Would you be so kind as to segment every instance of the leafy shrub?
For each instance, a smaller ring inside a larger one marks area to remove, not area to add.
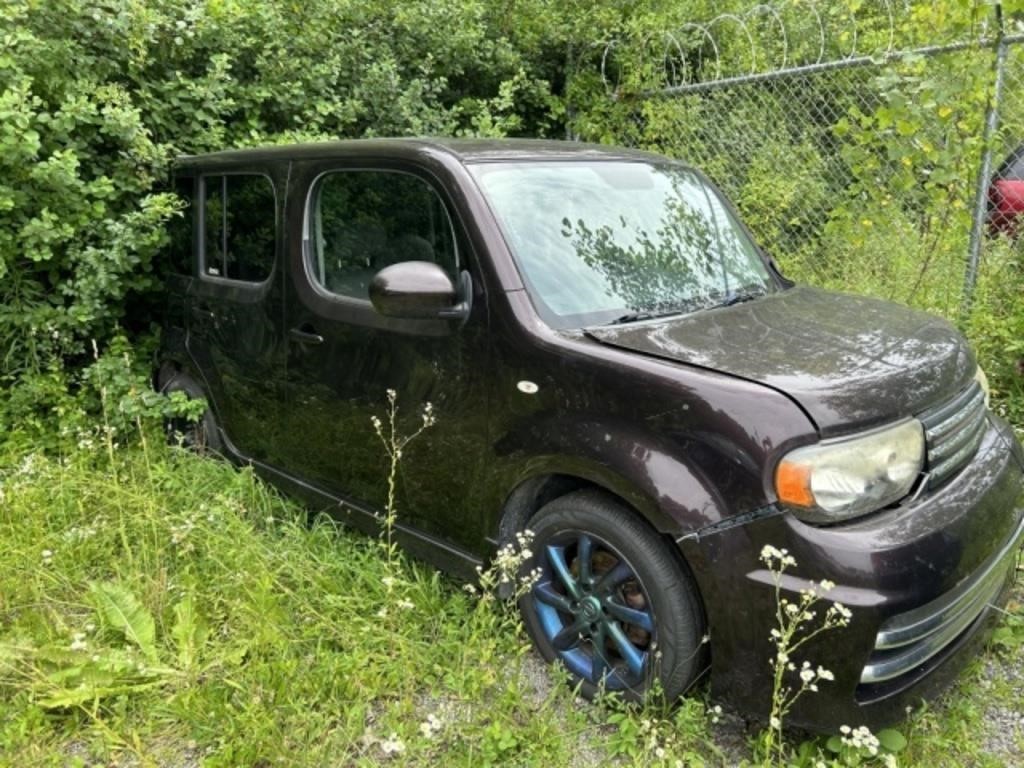
[[[149,327],[145,302],[128,315],[129,298],[148,294],[158,283],[165,222],[177,212],[177,201],[164,189],[173,156],[229,147],[313,139],[388,135],[544,133],[552,120],[549,89],[503,30],[496,5],[479,0],[362,3],[319,0],[301,3],[168,0],[150,2],[58,0],[43,3],[15,0],[0,7],[0,263],[0,375],[43,372],[55,356],[82,360],[88,356],[88,339],[107,340],[120,323],[136,331]]]
[[[114,337],[102,353],[93,341],[93,361],[79,369],[65,367],[59,358],[51,357],[42,370],[25,372],[19,377],[8,377],[10,385],[7,398],[0,399],[0,467],[5,453],[19,454],[30,450],[64,454],[87,447],[104,446],[110,449],[123,442],[125,436],[141,433],[162,440],[164,420],[175,418],[190,420],[198,419],[206,406],[202,400],[190,400],[181,392],[162,394],[153,390],[147,355],[136,355],[131,344],[122,333]]]

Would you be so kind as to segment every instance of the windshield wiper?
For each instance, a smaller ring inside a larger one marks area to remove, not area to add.
[[[767,292],[762,289],[749,290],[731,291],[727,293],[723,299],[717,306],[729,306],[750,301],[765,296]]]
[[[649,320],[698,311],[737,304],[753,300],[766,295],[767,291],[760,289],[730,291],[723,296],[721,300],[711,304],[695,306],[691,305],[679,306],[648,310],[639,310],[627,313],[601,324],[606,326],[617,325]]]
[[[636,311],[624,314],[601,325],[616,325],[648,320],[681,314],[692,311],[692,307],[680,307],[664,310],[656,310]]]

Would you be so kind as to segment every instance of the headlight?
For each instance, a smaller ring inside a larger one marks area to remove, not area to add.
[[[987,409],[990,405],[990,386],[986,375],[982,368],[978,366],[975,373],[974,379],[978,382],[984,393],[985,403]]]
[[[835,522],[871,512],[898,500],[911,490],[923,466],[925,446],[922,424],[914,418],[893,426],[858,437],[826,442],[796,449],[785,456],[778,464],[775,474],[776,492],[781,503],[796,509],[801,517],[815,522]]]

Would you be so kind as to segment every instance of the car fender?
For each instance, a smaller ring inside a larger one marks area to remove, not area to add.
[[[515,505],[525,489],[542,479],[554,476],[573,478],[604,489],[622,499],[638,512],[658,531],[676,537],[701,528],[742,510],[729,508],[720,491],[700,468],[679,454],[673,445],[663,437],[626,428],[623,423],[609,424],[595,421],[566,423],[565,418],[555,418],[542,423],[535,422],[518,437],[513,433],[500,442],[498,448],[514,466],[504,487],[512,489],[505,495],[504,506]],[[526,452],[525,446],[533,446],[533,451]]]

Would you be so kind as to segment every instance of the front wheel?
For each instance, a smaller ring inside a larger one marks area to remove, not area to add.
[[[529,634],[544,659],[562,663],[588,699],[602,690],[620,693],[631,700],[642,701],[657,683],[669,701],[683,694],[704,669],[704,618],[693,582],[662,539],[633,512],[603,492],[585,489],[559,498],[543,507],[530,524],[534,534],[532,559],[524,565],[527,572],[538,569],[540,577],[520,601],[520,608]]]

